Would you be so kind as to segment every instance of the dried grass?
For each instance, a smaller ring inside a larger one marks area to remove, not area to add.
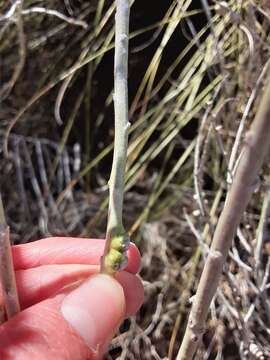
[[[161,19],[142,28],[132,25],[130,62],[131,78],[138,84],[132,85],[130,111],[131,126],[126,185],[125,220],[132,236],[142,251],[142,276],[145,286],[145,304],[137,316],[125,322],[119,335],[114,339],[108,359],[162,359],[173,358],[179,346],[191,300],[218,217],[238,159],[246,130],[256,110],[270,56],[270,12],[266,1],[201,2],[197,10],[190,0],[171,1]],[[53,234],[103,236],[105,231],[108,177],[112,150],[112,64],[110,58],[113,47],[113,22],[114,6],[111,1],[75,2],[38,1],[26,1],[0,2],[1,103],[0,115],[1,167],[1,189],[14,242],[22,242]],[[196,359],[270,359],[269,246],[269,167],[266,163],[254,195],[235,238],[217,295],[211,307],[207,331]],[[131,16],[141,16],[138,1],[134,1]],[[100,73],[111,67],[111,79]],[[170,60],[169,55],[173,48],[176,55]],[[4,156],[4,149],[8,150],[9,157]],[[150,49],[152,57],[145,58]]]

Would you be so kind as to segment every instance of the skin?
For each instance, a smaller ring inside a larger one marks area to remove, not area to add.
[[[116,274],[114,278],[107,275],[99,274],[99,264],[105,244],[104,240],[71,238],[49,238],[26,244],[14,246],[12,250],[20,303],[23,310],[11,319],[0,326],[0,359],[7,360],[51,359],[66,360],[92,360],[101,359],[123,319],[135,314],[143,302],[143,290],[142,283],[136,275],[140,265],[140,255],[136,247],[132,243],[128,252],[128,263],[126,269]],[[71,303],[76,303],[78,311],[71,311],[67,317],[65,311]],[[82,313],[83,325],[80,323],[78,313]]]

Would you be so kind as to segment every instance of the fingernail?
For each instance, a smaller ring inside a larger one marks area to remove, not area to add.
[[[85,342],[92,350],[97,351],[101,345],[105,343],[110,339],[112,332],[120,325],[125,313],[125,303],[123,289],[119,283],[115,279],[107,275],[99,274],[91,277],[80,286],[69,294],[64,300],[61,306],[62,315],[75,331],[83,338]]]

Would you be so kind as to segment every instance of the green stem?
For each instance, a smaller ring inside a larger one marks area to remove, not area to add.
[[[124,229],[122,220],[124,188],[125,182],[125,171],[127,155],[128,137],[128,130],[130,125],[128,121],[128,88],[127,84],[128,68],[128,45],[129,23],[129,13],[130,11],[129,0],[116,0],[115,35],[115,52],[114,75],[114,100],[115,122],[115,132],[113,161],[109,184],[109,205],[107,229],[105,250],[101,262],[101,271],[112,274],[120,267],[125,260],[125,253],[127,249],[128,238]]]

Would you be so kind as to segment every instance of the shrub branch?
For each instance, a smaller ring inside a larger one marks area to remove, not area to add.
[[[205,328],[205,324],[209,307],[217,289],[219,279],[221,275],[223,265],[225,261],[235,233],[250,198],[254,190],[257,178],[265,157],[269,150],[270,138],[270,74],[269,74],[263,96],[256,115],[251,127],[246,136],[239,163],[235,173],[231,187],[227,195],[226,201],[215,231],[211,248],[205,264],[192,307],[183,341],[177,356],[177,360],[183,360],[192,359],[201,340]]]
[[[20,307],[18,297],[12,256],[10,242],[10,237],[9,228],[6,223],[2,202],[1,195],[0,196],[0,277],[5,311],[8,319],[10,318],[20,311]]]

